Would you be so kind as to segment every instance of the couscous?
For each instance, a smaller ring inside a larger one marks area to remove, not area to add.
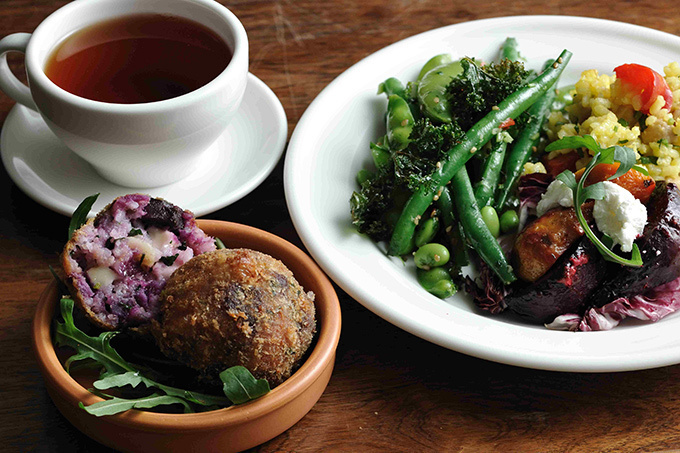
[[[580,135],[591,135],[603,147],[621,145],[634,149],[637,154],[639,163],[647,168],[651,176],[658,180],[680,182],[680,64],[674,62],[667,65],[663,70],[663,78],[672,96],[670,103],[660,95],[643,105],[641,94],[632,90],[615,74],[601,74],[595,69],[586,70],[572,89],[573,103],[561,110],[552,112],[548,120],[548,140],[553,141],[567,136]],[[544,157],[546,161],[573,151],[569,150],[556,150]],[[590,160],[590,156],[579,157],[575,164],[577,169],[582,168]],[[525,168],[529,172],[541,171],[540,167]]]

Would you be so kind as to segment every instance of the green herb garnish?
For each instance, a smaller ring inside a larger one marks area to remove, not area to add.
[[[238,404],[257,398],[267,393],[270,389],[266,380],[256,380],[247,369],[240,367],[230,368],[220,373],[226,397],[210,395],[165,385],[147,377],[142,370],[122,358],[110,343],[119,332],[114,331],[101,333],[98,337],[89,336],[75,326],[73,315],[74,300],[63,296],[60,306],[63,322],[56,322],[54,338],[55,345],[72,347],[76,351],[74,355],[68,358],[64,366],[68,372],[73,363],[85,360],[93,361],[103,367],[99,380],[95,381],[93,392],[108,399],[86,406],[81,402],[79,406],[94,416],[112,415],[134,408],[151,408],[162,405],[181,404],[185,412],[193,412],[227,406],[231,403]],[[129,399],[106,395],[98,391],[114,388],[128,386],[135,388],[141,385],[154,391],[153,393],[139,398]]]
[[[167,266],[172,266],[178,256],[178,254],[174,254],[176,255],[168,256],[164,256],[159,259],[159,261],[160,261]]]
[[[593,137],[589,135],[565,137],[546,146],[546,152],[562,149],[578,149],[584,147],[594,152],[594,156],[585,168],[583,174],[578,183],[573,172],[566,170],[556,177],[573,190],[574,206],[579,222],[584,230],[586,235],[597,248],[606,260],[624,265],[637,267],[643,264],[638,246],[634,242],[631,254],[631,259],[627,259],[618,255],[613,250],[612,240],[605,235],[602,240],[596,236],[588,224],[583,214],[581,207],[586,200],[600,200],[604,198],[605,192],[604,184],[600,182],[584,187],[585,182],[592,169],[600,163],[612,164],[618,162],[619,166],[615,174],[609,177],[608,181],[614,179],[624,174],[633,168],[644,173],[648,174],[644,168],[635,165],[636,159],[634,150],[628,147],[614,146],[602,149]]]
[[[222,371],[219,376],[223,383],[223,390],[225,394],[234,404],[241,404],[256,398],[269,392],[270,389],[267,381],[263,379],[257,380],[244,366],[234,366]]]
[[[132,236],[142,235],[143,233],[141,229],[133,228],[133,230],[132,228],[128,234],[128,237],[134,237]]]
[[[93,205],[99,196],[99,192],[86,198],[82,201],[76,209],[73,214],[69,225],[68,234],[68,240],[72,237],[74,232],[78,229],[87,221],[87,217]]]

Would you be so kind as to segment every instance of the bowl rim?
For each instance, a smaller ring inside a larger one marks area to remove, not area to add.
[[[233,234],[263,243],[281,253],[277,258],[289,266],[295,260],[318,286],[315,290],[315,304],[319,326],[315,345],[307,359],[293,375],[262,398],[246,403],[206,412],[183,414],[167,414],[132,409],[118,414],[107,416],[107,421],[119,425],[134,425],[135,429],[154,430],[171,428],[175,431],[187,431],[208,430],[220,427],[235,426],[261,417],[289,403],[313,384],[334,358],[341,331],[341,312],[338,296],[328,277],[308,255],[292,243],[271,233],[250,226],[226,221],[197,219],[197,223],[208,235],[219,237],[228,247],[229,241],[222,236]],[[51,325],[59,297],[57,281],[51,281],[39,298],[32,324],[32,344],[37,361],[46,382],[76,407],[79,402],[90,404],[103,400],[88,391],[66,372],[58,358],[51,337],[51,328],[43,328]],[[216,229],[222,230],[219,234],[209,232]]]

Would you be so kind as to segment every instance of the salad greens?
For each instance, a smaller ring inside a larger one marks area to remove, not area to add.
[[[68,240],[73,236],[74,232],[78,229],[86,222],[89,212],[96,201],[99,195],[99,193],[90,196],[84,199],[79,205],[74,212],[71,219],[68,230]]]
[[[86,360],[101,365],[102,369],[99,380],[95,381],[93,393],[109,399],[86,406],[81,402],[79,406],[94,416],[112,415],[134,408],[153,408],[161,405],[182,404],[184,413],[209,410],[234,404],[240,404],[259,397],[269,392],[270,388],[266,380],[256,380],[246,368],[240,366],[232,367],[219,374],[223,384],[225,397],[206,394],[165,385],[149,377],[148,371],[126,361],[111,344],[112,339],[120,333],[116,331],[104,332],[95,337],[86,334],[75,325],[73,314],[74,301],[67,297],[63,297],[60,304],[61,316],[64,322],[55,322],[54,343],[59,346],[67,346],[76,350],[75,354],[68,358],[64,366],[68,372],[74,363]],[[129,387],[136,388],[140,387],[154,390],[152,394],[130,399],[110,396],[100,392],[107,389]]]
[[[617,161],[620,165],[615,173],[606,180],[611,180],[621,176],[633,168],[643,173],[648,174],[643,167],[635,165],[636,161],[635,151],[630,148],[621,146],[614,146],[602,149],[594,138],[590,135],[565,137],[546,146],[546,152],[562,149],[577,149],[586,148],[594,152],[594,156],[585,168],[584,172],[578,183],[573,172],[566,170],[558,175],[557,179],[561,181],[572,190],[574,199],[574,206],[578,220],[584,230],[586,235],[597,248],[606,260],[628,266],[639,266],[643,265],[638,245],[634,243],[630,259],[619,256],[612,249],[613,241],[604,234],[602,240],[593,232],[583,214],[581,206],[588,200],[600,200],[604,198],[605,192],[604,184],[600,182],[585,187],[585,183],[590,172],[599,164],[612,164]]]

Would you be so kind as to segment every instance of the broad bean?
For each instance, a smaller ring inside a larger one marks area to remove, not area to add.
[[[421,269],[428,269],[445,265],[450,260],[450,252],[444,245],[437,243],[428,243],[418,248],[414,254],[414,261],[417,267]]]

